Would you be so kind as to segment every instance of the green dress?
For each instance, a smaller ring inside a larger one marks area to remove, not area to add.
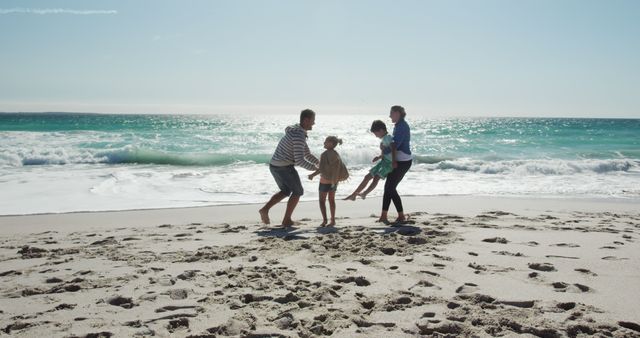
[[[387,134],[382,139],[381,144],[383,148],[383,158],[371,169],[369,173],[373,176],[378,176],[382,179],[385,179],[388,174],[393,170],[392,163],[391,144],[393,143],[393,139],[391,135]]]

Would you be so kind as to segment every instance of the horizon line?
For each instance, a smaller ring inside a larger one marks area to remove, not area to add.
[[[0,111],[0,114],[31,114],[35,115],[39,114],[43,115],[50,114],[90,115],[160,115],[193,116],[207,116],[250,115],[263,114],[255,112],[202,113],[188,112],[135,112],[100,112],[78,111],[55,111]],[[611,117],[593,116],[577,116],[559,115],[555,116],[511,115],[488,115],[484,116],[480,115],[440,114],[412,114],[408,113],[409,119],[413,116],[418,117],[431,117],[436,119],[457,118],[468,118],[473,119],[492,118],[537,119],[605,119],[628,120],[639,120],[640,117],[625,117],[615,116]],[[334,112],[329,112],[325,113],[315,113],[319,115],[344,115],[344,113]],[[298,112],[292,113],[268,113],[272,115],[287,115],[298,114]],[[352,115],[377,115],[374,113],[360,113],[356,112]]]

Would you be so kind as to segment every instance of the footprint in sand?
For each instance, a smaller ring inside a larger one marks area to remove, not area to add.
[[[423,273],[428,274],[432,276],[438,277],[441,275],[439,274],[438,273],[426,270],[420,270],[420,273]]]
[[[487,272],[492,274],[496,273],[505,272],[516,270],[514,268],[510,267],[504,267],[488,264],[490,265],[484,265],[476,264],[474,261],[473,263],[469,263],[468,266],[469,267],[475,270],[474,272],[475,274],[479,274]]]
[[[580,247],[580,245],[573,243],[555,243],[557,244],[552,244],[549,246],[564,247],[575,248]]]
[[[556,271],[555,266],[549,263],[528,263],[528,267],[531,269],[545,272]]]
[[[118,306],[122,307],[126,309],[129,309],[135,306],[137,306],[136,305],[131,298],[119,296],[115,296],[106,300],[107,303],[114,306]]]
[[[472,262],[468,264],[468,268],[469,267],[473,269],[477,271],[475,271],[476,274],[482,272],[480,271],[485,271],[487,270],[485,266],[478,264],[474,263],[476,262]]]
[[[179,318],[174,320],[170,320],[168,326],[167,324],[167,328],[169,332],[173,332],[179,329],[188,329],[189,327],[189,320],[186,318]]]
[[[434,318],[436,314],[434,313],[436,312],[427,312],[423,313],[423,314],[421,318]]]
[[[382,253],[384,253],[386,255],[392,255],[397,251],[393,248],[388,247],[386,248],[381,248]]]
[[[466,283],[461,286],[457,288],[455,292],[458,293],[473,293],[479,290],[478,285],[474,283]]]
[[[164,306],[155,310],[156,313],[160,313],[185,309],[193,309],[200,312],[205,310],[201,307],[199,306],[187,305],[181,306],[177,306],[167,305],[169,306]]]
[[[290,313],[286,312],[281,314],[277,317],[271,320],[279,329],[283,330],[292,329],[296,327],[300,323],[295,322],[294,316]]]
[[[576,307],[576,303],[574,302],[561,302],[563,303],[559,303],[555,306],[563,310],[568,311],[573,309]]]
[[[45,282],[48,283],[62,283],[63,281],[62,279],[55,277],[50,277],[52,278],[47,278]]]
[[[35,247],[31,247],[27,245],[28,246],[24,246],[16,253],[21,254],[21,258],[24,259],[39,258],[44,257],[48,250],[40,248]]]
[[[78,304],[71,304],[63,303],[58,305],[51,310],[47,311],[48,312],[58,311],[63,310],[70,310],[74,309],[77,305]]]
[[[554,255],[547,255],[544,257],[551,258],[555,258],[572,259],[580,259],[579,257],[571,256]]]
[[[258,302],[267,301],[273,300],[273,297],[269,296],[259,296],[251,294],[245,294],[239,297],[243,304],[246,304]]]
[[[635,323],[631,322],[619,321],[618,324],[619,325],[624,328],[632,330],[640,333],[640,324]]]
[[[504,300],[506,301],[499,301],[496,303],[509,306],[523,308],[533,308],[535,304],[535,301],[531,300],[527,301],[508,301]]]
[[[350,276],[352,277],[345,277],[337,279],[336,278],[336,282],[341,283],[354,283],[358,286],[368,286],[371,284],[368,280],[363,277],[354,277]]]
[[[551,284],[554,288],[554,291],[561,292],[570,292],[579,293],[588,292],[592,290],[591,288],[585,285],[577,283],[575,283],[571,285],[567,283],[563,282],[555,282]]]
[[[519,252],[514,253],[507,251],[493,251],[491,252],[497,255],[500,255],[518,257],[526,257],[525,255]]]
[[[506,239],[502,237],[494,237],[492,238],[487,238],[482,240],[483,242],[492,243],[506,244],[510,242]]]
[[[615,261],[624,260],[628,260],[628,258],[622,258],[614,256],[606,256],[601,258],[603,259],[601,260],[608,260]]]
[[[185,299],[188,297],[189,291],[186,289],[175,289],[168,291],[168,294],[171,299],[176,300],[180,300]]]
[[[177,282],[170,276],[166,275],[158,278],[150,277],[149,278],[149,284],[156,284],[156,283],[162,286],[171,286],[175,284]]]
[[[189,280],[193,279],[200,270],[187,270],[182,273],[176,276],[177,279],[184,280]]]
[[[593,276],[597,276],[597,274],[587,269],[582,268],[578,268],[574,270],[576,271],[585,274]]]
[[[375,306],[375,302],[371,300],[366,300],[368,301],[363,301],[360,303],[362,307],[368,310],[373,309]]]
[[[430,282],[425,280],[422,280],[413,286],[408,289],[410,289],[416,286],[419,286],[432,288],[432,287],[437,289],[441,289],[441,288]]]
[[[22,275],[22,272],[14,270],[11,270],[7,271],[0,273],[0,277],[16,275]]]

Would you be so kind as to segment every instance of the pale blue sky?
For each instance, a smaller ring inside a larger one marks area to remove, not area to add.
[[[640,117],[640,1],[537,0],[533,1],[236,1],[4,1],[0,2],[0,111],[50,111],[180,113],[247,113],[296,112],[306,107],[325,113],[385,113],[392,104],[403,104],[410,113],[432,116],[543,116]]]

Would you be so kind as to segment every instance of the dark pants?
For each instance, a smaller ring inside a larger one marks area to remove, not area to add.
[[[401,199],[396,189],[398,185],[412,165],[412,161],[411,160],[407,161],[397,161],[397,168],[387,175],[384,190],[382,211],[388,211],[391,202],[392,200],[398,213],[403,212],[403,208]]]

